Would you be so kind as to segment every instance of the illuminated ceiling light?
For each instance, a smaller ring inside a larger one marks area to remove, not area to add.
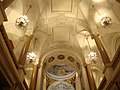
[[[89,58],[94,59],[96,56],[97,58],[97,56],[96,52],[92,51],[88,54],[88,56]]]
[[[96,10],[96,14],[97,12],[100,17],[100,20],[98,21],[101,27],[104,28],[109,28],[112,24],[112,19],[105,14],[107,13],[102,13],[102,14],[98,11],[95,5],[95,4],[91,6]]]
[[[30,52],[28,53],[27,54],[27,60],[30,60],[30,62],[34,62],[36,58],[36,54],[34,52]]]
[[[100,22],[101,27],[105,28],[109,28],[112,24],[112,19],[109,17],[104,17],[100,20],[99,24]]]
[[[19,27],[18,28],[24,29],[24,27],[25,29],[28,24],[29,20],[27,16],[25,15],[21,15],[20,17],[16,19],[16,21],[15,25]]]
[[[27,59],[29,62],[30,63],[34,62],[36,59],[36,55],[34,51],[37,38],[36,40],[36,37],[33,43],[33,48],[31,52],[27,53]]]
[[[29,7],[25,15],[21,15],[20,17],[16,19],[15,26],[16,24],[17,28],[24,29],[26,29],[28,24],[29,20],[27,16],[27,15],[29,11],[32,6],[30,4]]]

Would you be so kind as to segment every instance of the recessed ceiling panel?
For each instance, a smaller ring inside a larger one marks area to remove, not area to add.
[[[58,26],[60,27],[55,27],[51,30],[53,30],[53,38],[55,42],[58,41],[69,41],[70,37],[70,31],[71,31],[69,27],[63,26]]]
[[[71,12],[72,10],[72,0],[51,0],[51,12]]]

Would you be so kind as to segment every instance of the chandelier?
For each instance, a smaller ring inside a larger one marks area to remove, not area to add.
[[[32,6],[30,4],[29,7],[25,15],[21,15],[20,17],[16,19],[15,26],[17,26],[17,28],[24,29],[26,29],[28,24],[29,20],[27,16],[27,15],[29,11]]]
[[[98,11],[94,3],[92,6],[93,8],[94,6],[94,8],[100,17],[99,23],[102,28],[109,28],[112,24],[112,19],[110,17],[106,16],[106,13],[102,13],[102,14]]]
[[[15,25],[19,27],[18,28],[24,29],[24,27],[25,29],[28,24],[29,20],[27,16],[25,15],[21,15],[20,17],[16,19],[16,21]]]
[[[27,61],[28,59],[30,63],[34,62],[36,58],[36,54],[34,52],[30,52],[28,53],[27,54]]]
[[[112,19],[110,17],[106,17],[106,16],[102,18],[99,23],[100,23],[101,27],[105,28],[109,28],[112,24]]]
[[[97,56],[96,52],[92,51],[88,54],[88,56],[89,58],[94,59],[96,56],[97,58]]]

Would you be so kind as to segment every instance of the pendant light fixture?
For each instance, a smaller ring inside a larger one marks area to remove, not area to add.
[[[17,26],[17,28],[23,29],[27,29],[27,27],[29,20],[27,15],[29,11],[32,6],[30,4],[29,7],[27,11],[24,15],[22,15],[18,18],[16,19],[15,26]]]

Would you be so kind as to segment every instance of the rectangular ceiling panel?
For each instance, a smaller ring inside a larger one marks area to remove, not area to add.
[[[53,37],[54,41],[69,41],[70,37],[70,31],[71,31],[69,27],[61,26],[57,27],[52,28],[53,33]]]
[[[51,0],[51,12],[71,12],[72,10],[72,0]]]

